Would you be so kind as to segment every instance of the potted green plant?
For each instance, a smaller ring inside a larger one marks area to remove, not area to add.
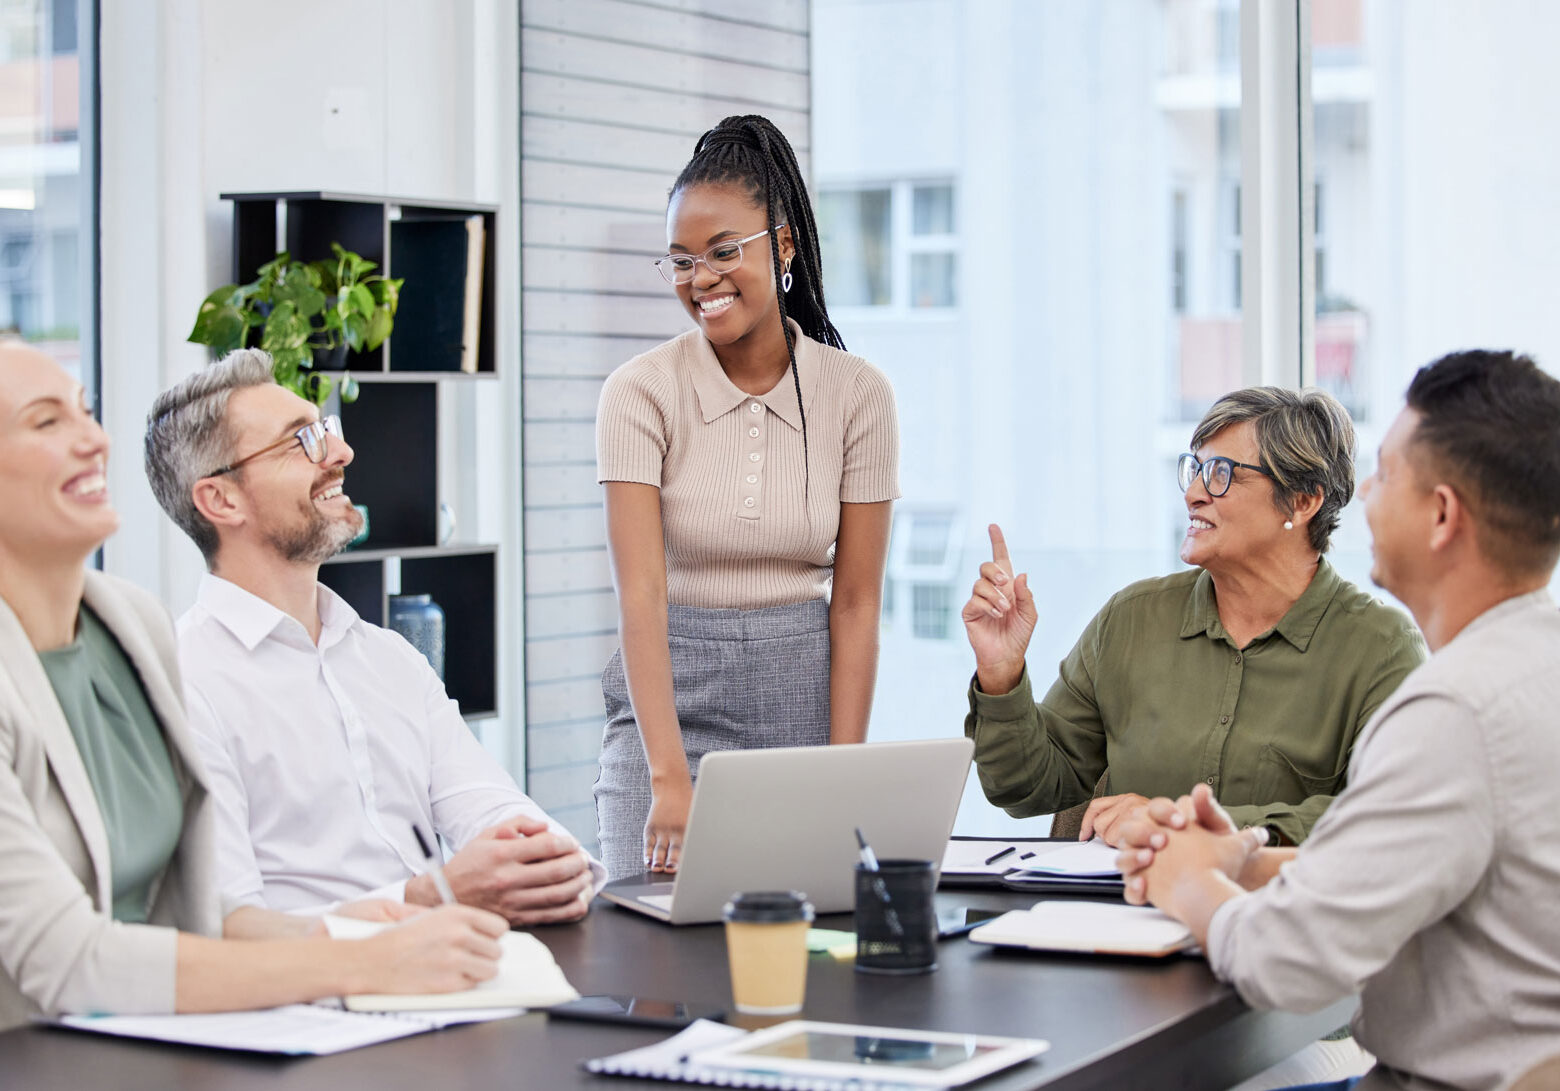
[[[403,280],[372,273],[377,264],[332,242],[333,258],[304,263],[293,259],[287,250],[259,268],[256,279],[246,284],[228,284],[214,291],[201,303],[189,341],[210,346],[217,356],[251,344],[271,354],[276,381],[316,404],[324,404],[336,384],[316,366],[339,366],[347,351],[375,350],[391,333]],[[339,392],[343,403],[356,400],[359,385],[348,373],[342,373]]]

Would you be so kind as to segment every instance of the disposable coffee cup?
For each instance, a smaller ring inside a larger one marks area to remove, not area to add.
[[[739,1013],[758,1015],[779,1015],[800,1012],[804,1002],[807,964],[806,934],[815,914],[805,895],[794,891],[759,891],[734,894],[723,910],[734,1005]]]

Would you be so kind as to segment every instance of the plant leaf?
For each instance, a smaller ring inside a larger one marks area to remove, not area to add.
[[[283,301],[276,304],[267,320],[261,340],[261,347],[274,354],[283,350],[302,349],[310,334],[311,328],[308,319],[298,314],[296,306],[290,301]]]
[[[247,324],[243,315],[237,308],[229,305],[216,305],[208,302],[201,306],[194,326],[188,338],[191,342],[209,345],[220,356],[241,346],[247,329]]]
[[[202,310],[207,305],[223,306],[236,304],[239,300],[243,291],[238,285],[228,284],[215,290],[202,302]]]
[[[381,308],[376,308],[369,319],[364,341],[366,349],[371,350],[379,347],[389,335],[393,326],[393,321],[388,310]]]
[[[326,303],[326,295],[311,282],[310,278],[300,275],[295,275],[276,287],[274,298],[278,305],[287,301],[294,305],[298,314],[305,318],[310,318],[324,310]]]
[[[351,403],[356,401],[360,392],[360,383],[347,372],[343,372],[340,382],[340,398],[343,403]]]
[[[367,287],[358,283],[351,288],[349,296],[353,308],[361,314],[366,316],[372,313],[375,307],[373,296]]]
[[[368,320],[361,315],[354,313],[346,316],[344,320],[343,335],[345,341],[353,351],[362,351],[368,329]]]
[[[338,281],[336,275],[336,263],[326,260],[321,260],[311,263],[309,267],[316,279],[316,285],[328,297],[337,295],[339,288]]]
[[[366,283],[376,302],[387,310],[393,318],[398,306],[399,292],[404,278],[379,278]]]
[[[317,405],[323,405],[329,397],[334,381],[328,376],[317,372],[313,372],[302,380],[302,384],[306,391],[303,396]]]

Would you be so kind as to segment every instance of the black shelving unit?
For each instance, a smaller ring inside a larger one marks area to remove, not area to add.
[[[394,333],[378,350],[349,354],[344,365],[363,386],[358,401],[340,407],[344,434],[356,453],[345,483],[354,502],[368,506],[370,535],[358,549],[339,555],[322,567],[321,579],[371,622],[387,625],[389,594],[429,594],[446,616],[445,686],[468,720],[497,715],[497,544],[438,542],[438,398],[441,384],[496,379],[494,284],[496,209],[489,205],[447,203],[321,191],[222,193],[233,205],[234,281],[246,282],[282,248],[303,262],[330,257],[332,241],[377,263],[383,275],[406,278]],[[441,242],[466,246],[476,234],[467,223],[481,218],[482,276],[475,371],[461,370],[458,343],[453,357],[439,338],[453,328],[459,341],[466,308],[466,255],[457,262],[438,249]]]
[[[378,274],[404,278],[403,294],[414,298],[411,308],[426,321],[449,319],[458,332],[465,303],[464,267],[452,269],[425,240],[414,238],[419,229],[442,224],[464,239],[464,219],[475,217],[482,221],[482,277],[475,372],[462,372],[459,366],[430,366],[426,357],[395,353],[407,334],[416,333],[420,344],[426,331],[407,331],[398,317],[395,335],[376,351],[349,354],[344,367],[361,380],[376,376],[423,380],[456,374],[492,377],[496,372],[495,333],[496,206],[448,203],[318,191],[220,194],[234,204],[233,243],[235,282],[253,280],[259,267],[285,248],[297,260],[307,262],[332,257],[332,241],[378,264]]]
[[[390,587],[398,586],[401,594],[429,594],[446,614],[445,685],[468,720],[497,715],[496,666],[496,601],[497,545],[476,545],[393,549],[362,549],[340,554],[322,567],[320,578],[365,618],[384,625],[388,617]]]

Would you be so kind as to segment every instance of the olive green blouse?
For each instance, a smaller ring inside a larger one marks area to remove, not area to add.
[[[974,740],[977,769],[987,798],[1016,818],[1051,813],[1089,800],[1104,773],[1110,774],[1099,793],[1178,797],[1200,780],[1210,785],[1239,825],[1266,825],[1298,844],[1342,787],[1355,737],[1378,707],[1427,656],[1422,638],[1410,618],[1344,581],[1323,558],[1308,588],[1277,624],[1242,648],[1236,646],[1219,621],[1211,576],[1199,569],[1135,583],[1113,596],[1089,624],[1061,665],[1058,678],[1038,705],[1033,700],[1028,671],[1010,694],[988,695],[971,683],[965,733]]]
[[[136,671],[116,640],[86,605],[81,606],[76,639],[64,648],[39,653],[42,664],[73,734],[94,791],[108,837],[115,920],[144,924],[157,885],[177,846],[183,821],[183,804],[180,789],[160,724],[148,703]]]

